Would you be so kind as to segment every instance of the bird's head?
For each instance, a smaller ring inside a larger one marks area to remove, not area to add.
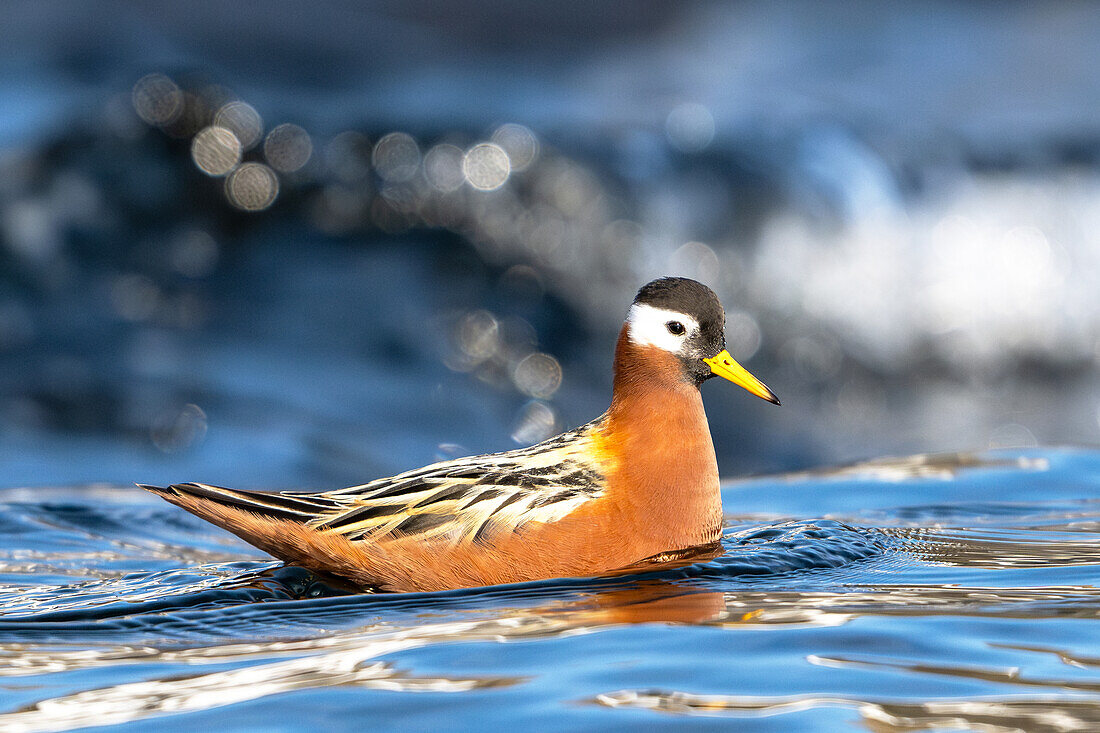
[[[678,362],[683,380],[697,385],[714,376],[720,376],[742,387],[757,396],[778,405],[779,400],[770,389],[735,361],[726,349],[724,332],[725,318],[724,310],[716,294],[708,287],[692,279],[668,277],[652,281],[640,289],[629,310],[625,325],[625,336],[633,346],[654,348],[671,354]]]

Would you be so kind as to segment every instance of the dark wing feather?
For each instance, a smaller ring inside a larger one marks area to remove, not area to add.
[[[323,494],[302,492],[266,492],[246,490],[238,490],[197,483],[185,483],[162,487],[140,484],[142,488],[158,494],[177,495],[183,494],[246,510],[258,515],[306,523],[314,519],[320,514],[336,510],[339,506],[336,502]]]

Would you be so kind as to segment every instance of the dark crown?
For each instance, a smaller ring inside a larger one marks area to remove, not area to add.
[[[722,327],[725,319],[724,310],[716,294],[708,287],[694,280],[678,277],[663,277],[650,282],[642,287],[634,299],[634,303],[648,305],[685,314],[693,317],[701,324]]]

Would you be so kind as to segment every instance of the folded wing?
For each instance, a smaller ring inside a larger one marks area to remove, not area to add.
[[[500,533],[512,532],[531,522],[551,522],[564,517],[586,501],[602,493],[606,481],[600,467],[592,464],[587,448],[589,424],[529,448],[443,462],[365,484],[330,492],[267,492],[231,489],[198,483],[175,484],[166,488],[142,485],[147,489],[217,524],[217,506],[241,510],[261,518],[293,522],[326,534],[336,534],[350,541],[384,541],[388,538],[415,536],[422,539],[454,543],[464,542],[487,543]]]

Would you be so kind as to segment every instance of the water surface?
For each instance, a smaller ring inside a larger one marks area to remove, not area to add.
[[[836,469],[728,482],[724,487],[727,527],[722,556],[687,566],[611,578],[568,579],[429,594],[353,594],[268,558],[240,541],[134,488],[106,487],[7,490],[0,494],[0,729],[61,730],[93,725],[120,725],[127,730],[358,728],[365,722],[385,730],[524,728],[539,730],[588,730],[627,727],[769,730],[823,729],[904,731],[934,728],[1000,730],[1087,730],[1100,723],[1100,631],[1097,626],[1100,543],[1100,452],[1045,450],[887,459]]]

